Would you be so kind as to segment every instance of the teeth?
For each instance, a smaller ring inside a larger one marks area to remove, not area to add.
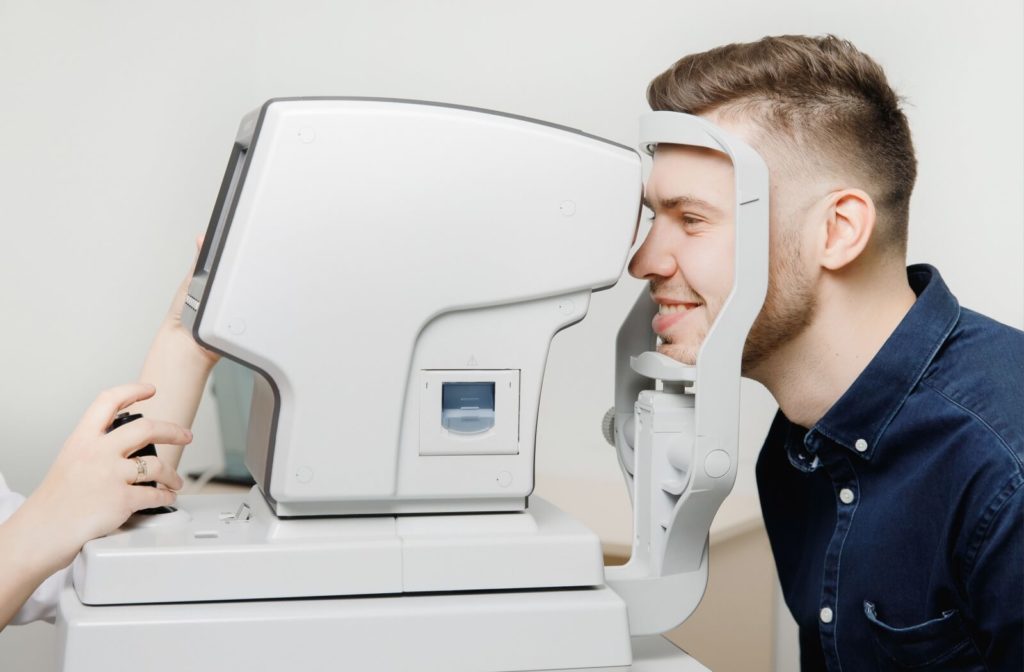
[[[682,304],[676,305],[671,305],[659,304],[659,314],[669,314],[680,313],[685,312],[690,309],[687,305]]]

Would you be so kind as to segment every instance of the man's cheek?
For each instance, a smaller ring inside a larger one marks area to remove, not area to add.
[[[708,303],[721,303],[731,290],[733,278],[733,260],[731,256],[709,252],[700,256],[694,261],[695,272],[699,274],[700,289],[698,289]],[[694,282],[699,280],[695,277]]]
[[[714,262],[710,255],[695,254],[688,255],[686,259],[680,260],[681,267],[684,271],[684,277],[689,287],[702,298],[712,291],[718,283],[716,277],[721,271],[716,271]]]

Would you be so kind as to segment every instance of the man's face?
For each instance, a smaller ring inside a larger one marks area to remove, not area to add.
[[[653,169],[645,187],[645,204],[653,214],[651,231],[629,264],[631,275],[649,281],[652,295],[660,310],[651,325],[662,341],[659,351],[683,363],[694,364],[701,345],[732,288],[734,259],[734,184],[732,163],[725,154],[708,149],[676,145],[659,145],[654,158]]]
[[[675,145],[660,145],[655,154],[652,172],[645,187],[645,203],[653,213],[652,228],[628,266],[632,276],[649,280],[651,293],[660,310],[651,325],[662,341],[657,350],[681,362],[694,365],[700,348],[732,288],[734,269],[735,204],[733,166],[725,154],[708,149]],[[814,213],[806,203],[806,187],[784,179],[773,180],[771,250],[768,288],[765,302],[747,337],[743,355],[743,372],[751,376],[781,346],[795,338],[811,323],[816,307],[812,266],[804,262],[811,257],[802,254],[804,219]],[[740,123],[729,128],[742,137],[752,136],[752,126]]]

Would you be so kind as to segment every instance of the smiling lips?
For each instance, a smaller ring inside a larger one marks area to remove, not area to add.
[[[662,299],[656,299],[659,307],[658,313],[652,321],[652,328],[654,332],[660,336],[663,335],[677,323],[683,319],[691,312],[702,304],[695,302],[675,302]]]

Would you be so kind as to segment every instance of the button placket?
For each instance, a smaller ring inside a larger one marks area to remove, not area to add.
[[[836,634],[839,610],[840,559],[845,541],[850,529],[856,508],[857,476],[849,456],[841,446],[829,444],[818,451],[820,461],[831,481],[837,498],[835,527],[825,554],[823,581],[819,604],[819,635],[828,670],[841,670]]]

